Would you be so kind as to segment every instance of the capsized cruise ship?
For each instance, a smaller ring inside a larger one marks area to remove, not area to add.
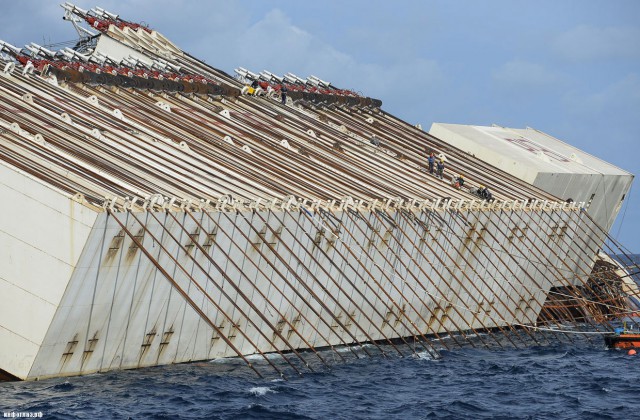
[[[65,2],[60,13],[80,34],[75,46],[54,51],[34,43],[19,48],[11,44],[11,33],[0,33],[0,175],[0,190],[5,204],[0,211],[0,377],[25,380],[233,357],[261,376],[303,374],[333,359],[422,353],[436,358],[441,350],[465,346],[518,347],[572,340],[571,330],[609,331],[636,309],[637,288],[628,276],[639,268],[623,255],[616,262],[607,257],[625,250],[607,234],[634,179],[631,174],[537,130],[435,124],[428,133],[384,111],[381,99],[364,96],[314,76],[280,75],[237,68],[232,76],[193,57],[156,31],[97,7],[87,11]]]

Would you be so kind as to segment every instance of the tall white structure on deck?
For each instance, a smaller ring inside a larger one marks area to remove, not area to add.
[[[576,202],[585,202],[587,210],[600,226],[610,229],[631,186],[634,176],[628,172],[583,151],[552,136],[532,128],[517,129],[498,126],[482,126],[436,123],[431,126],[430,134],[461,150],[514,176],[564,200],[572,199]]]

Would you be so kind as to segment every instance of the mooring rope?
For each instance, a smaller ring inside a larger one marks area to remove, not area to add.
[[[578,331],[566,329],[559,329],[540,327],[524,324],[516,323],[511,324],[514,325],[530,329],[538,330],[543,331],[548,331],[556,333],[565,333],[576,334],[599,335],[612,334],[608,331]]]

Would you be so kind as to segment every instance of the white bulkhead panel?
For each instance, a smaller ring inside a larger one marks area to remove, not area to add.
[[[0,294],[4,302],[0,307],[0,331],[3,336],[0,357],[3,362],[2,369],[20,378],[26,377],[72,274],[97,214],[68,196],[10,167],[0,164],[0,193],[4,203],[1,211],[0,224]]]

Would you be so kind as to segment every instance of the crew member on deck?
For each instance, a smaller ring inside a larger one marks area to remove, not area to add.
[[[487,201],[493,201],[492,194],[488,189],[486,186],[480,185],[479,190],[478,188],[477,193],[479,196]]]
[[[434,172],[435,158],[435,154],[432,152],[431,152],[428,158],[428,169],[430,174],[433,174]]]
[[[437,164],[436,167],[437,177],[441,179],[443,179],[444,170],[445,168],[444,159],[440,159]]]

